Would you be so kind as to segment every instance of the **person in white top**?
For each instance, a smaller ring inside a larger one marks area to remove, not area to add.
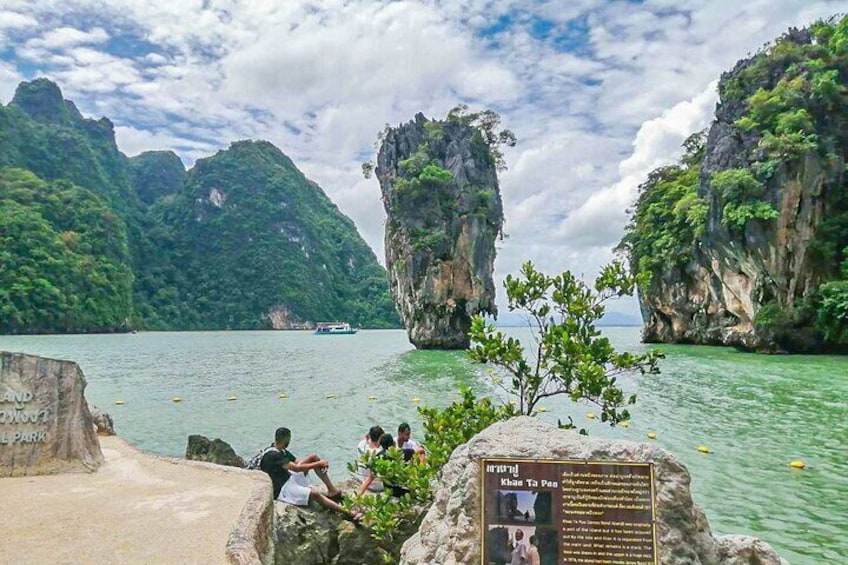
[[[529,560],[528,549],[527,544],[523,540],[524,535],[523,530],[517,529],[515,533],[515,541],[511,556],[511,560],[510,565],[529,565]]]
[[[372,426],[369,431],[357,446],[358,458],[357,462],[358,472],[364,482],[371,476],[371,471],[363,461],[363,457],[370,453],[375,455],[382,450],[379,441],[384,432],[383,428],[379,426]],[[373,479],[367,487],[368,491],[373,492],[382,492],[384,488],[383,483],[378,479]]]
[[[397,447],[404,451],[404,460],[411,460],[415,455],[422,465],[426,462],[426,449],[411,438],[411,429],[408,423],[404,422],[399,425],[396,443]]]

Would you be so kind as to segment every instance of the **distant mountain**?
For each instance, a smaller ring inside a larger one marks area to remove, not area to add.
[[[596,324],[600,327],[607,327],[614,326],[618,327],[637,326],[642,326],[642,320],[640,316],[619,312],[606,312],[602,319]]]
[[[147,152],[130,159],[117,149],[112,121],[85,119],[71,101],[64,100],[58,86],[45,78],[20,84],[10,104],[0,107],[0,211],[0,333],[119,331],[134,327],[150,329],[240,329],[283,328],[305,322],[339,319],[364,327],[397,327],[400,322],[389,298],[387,276],[349,218],[343,215],[315,182],[309,181],[281,151],[267,142],[242,141],[186,170],[177,155],[168,151]]]
[[[597,324],[598,327],[606,327],[641,326],[642,322],[641,318],[634,315],[618,312],[607,312]],[[487,316],[487,321],[493,323],[499,327],[528,327],[528,319],[524,314],[516,312],[506,312],[499,313],[497,320]]]

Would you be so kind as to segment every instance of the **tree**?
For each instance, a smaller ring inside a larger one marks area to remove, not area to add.
[[[639,354],[617,352],[608,339],[594,325],[603,315],[606,302],[612,298],[632,295],[635,288],[635,277],[629,275],[620,263],[613,263],[604,268],[592,288],[567,271],[552,277],[537,271],[531,262],[523,264],[520,277],[507,276],[505,283],[509,311],[521,310],[527,314],[534,333],[535,347],[530,353],[517,338],[506,336],[481,317],[474,318],[470,334],[472,344],[468,354],[475,361],[495,365],[506,378],[492,372],[493,382],[509,395],[517,397],[517,409],[521,414],[536,415],[539,401],[556,396],[569,396],[573,401],[586,400],[601,407],[601,419],[613,425],[630,417],[625,406],[635,403],[635,394],[627,399],[617,383],[620,376],[632,373],[659,373],[657,362],[663,355],[655,351]]]
[[[514,147],[518,141],[515,135],[510,129],[500,129],[501,118],[498,113],[490,109],[486,109],[479,112],[468,113],[469,106],[465,104],[460,104],[451,109],[447,114],[446,121],[468,125],[477,129],[494,159],[497,170],[501,171],[506,170],[507,166],[500,146]]]

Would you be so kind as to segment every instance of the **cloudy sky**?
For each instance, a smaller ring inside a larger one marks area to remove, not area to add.
[[[241,138],[267,139],[277,145],[353,219],[364,237],[382,259],[383,213],[377,181],[362,179],[359,164],[374,155],[375,134],[385,125],[408,121],[417,111],[439,118],[458,103],[496,109],[520,142],[505,154],[509,168],[501,177],[508,238],[501,244],[495,271],[499,280],[529,259],[548,272],[570,269],[590,277],[612,257],[611,248],[619,239],[638,185],[649,171],[675,158],[685,136],[710,124],[716,100],[716,78],[735,63],[787,29],[848,10],[848,0],[650,0],[611,1],[589,0],[4,0],[0,6],[0,102],[8,102],[18,81],[44,76],[54,79],[87,117],[107,116],[115,123],[119,147],[130,156],[149,149],[174,149],[188,166]],[[636,312],[632,300],[611,309]]]

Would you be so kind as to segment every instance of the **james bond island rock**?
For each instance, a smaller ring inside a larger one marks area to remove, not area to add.
[[[208,462],[228,466],[243,468],[246,466],[246,462],[234,450],[227,442],[217,438],[213,440],[201,435],[189,435],[184,459]]]
[[[848,52],[842,47],[848,39],[845,19],[817,23],[806,30],[792,30],[762,52],[739,63],[721,78],[715,119],[706,138],[695,134],[684,146],[686,153],[679,164],[655,170],[642,186],[633,216],[620,247],[629,253],[633,268],[643,276],[640,292],[645,341],[731,345],[754,350],[845,350],[848,343],[848,198],[845,169],[848,146],[848,88]]]
[[[604,440],[582,436],[530,417],[519,417],[489,427],[455,450],[442,472],[441,483],[431,507],[417,533],[404,544],[400,562],[405,565],[461,565],[481,562],[483,548],[481,526],[481,459],[492,458],[575,460],[639,463],[653,463],[654,507],[656,519],[656,554],[660,565],[788,565],[767,543],[745,536],[713,537],[704,513],[693,504],[689,489],[690,478],[687,470],[673,455],[653,445],[617,440]],[[551,501],[552,505],[560,505],[563,511],[577,509],[585,503],[575,505],[562,497]],[[552,521],[549,528],[535,527],[538,540],[545,540],[549,529],[556,531],[558,524]],[[541,492],[536,485],[517,486],[511,482],[508,491]],[[535,504],[536,515],[551,513],[551,507]],[[529,519],[522,515],[518,523],[535,523],[537,518]],[[542,562],[560,562],[547,553]],[[597,563],[590,551],[584,563]],[[579,495],[574,500],[586,500],[585,496]],[[561,544],[564,550],[566,540],[560,539]]]
[[[462,349],[470,345],[467,336],[472,316],[479,314],[496,314],[494,283],[492,277],[496,238],[502,233],[503,211],[497,176],[498,155],[479,128],[461,119],[429,120],[419,113],[413,121],[385,131],[378,155],[376,173],[380,183],[383,202],[388,217],[385,230],[386,265],[388,269],[392,296],[404,322],[411,342],[418,348]]]
[[[21,476],[70,472],[91,472],[99,468],[103,459],[93,420],[84,396],[86,381],[77,363],[16,353],[0,352],[0,476]]]

